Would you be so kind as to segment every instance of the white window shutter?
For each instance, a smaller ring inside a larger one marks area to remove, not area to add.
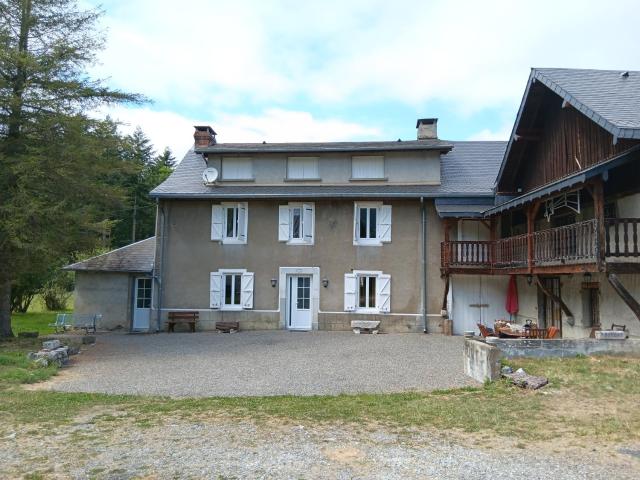
[[[347,273],[344,277],[344,311],[355,311],[356,307],[357,280],[357,279],[355,274]]]
[[[247,221],[248,211],[246,203],[239,203],[237,209],[238,207],[238,228],[237,235],[239,240],[246,243],[247,239]]]
[[[223,223],[224,213],[222,205],[213,205],[212,208],[211,238],[211,240],[223,240]]]
[[[247,272],[242,274],[241,281],[241,304],[243,309],[252,309],[253,307],[254,276],[254,272]]]
[[[377,278],[376,306],[380,312],[386,313],[390,312],[390,301],[391,287],[390,283],[391,279],[389,274],[380,274]]]
[[[210,277],[210,308],[215,309],[219,309],[221,305],[222,291],[222,274],[218,272],[211,272]]]
[[[359,224],[359,217],[360,219],[359,213],[358,204],[354,202],[354,227],[353,238],[354,242],[357,242],[359,238],[360,225]]]
[[[391,242],[391,235],[392,213],[392,209],[391,205],[383,205],[378,208],[378,216],[377,214],[378,222],[377,227],[378,237],[381,242]]]
[[[310,243],[313,242],[314,220],[314,206],[311,204],[303,204],[303,237],[305,241]]]
[[[285,242],[289,241],[289,209],[288,205],[279,205],[279,216],[278,237],[278,241]]]

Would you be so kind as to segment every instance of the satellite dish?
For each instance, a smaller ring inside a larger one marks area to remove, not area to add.
[[[203,181],[205,185],[209,185],[214,184],[217,179],[219,174],[217,169],[213,167],[209,167],[204,170],[204,171],[202,175]]]

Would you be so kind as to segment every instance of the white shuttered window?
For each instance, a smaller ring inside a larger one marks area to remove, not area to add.
[[[289,203],[288,205],[279,205],[278,226],[278,240],[290,244],[302,244],[311,245],[314,243],[315,213],[315,207],[313,203]]]
[[[222,180],[253,180],[252,162],[252,158],[242,157],[226,157],[222,159]]]
[[[318,157],[289,157],[287,161],[287,178],[296,180],[311,179],[315,180],[319,178],[318,167]]]
[[[229,310],[253,309],[254,283],[254,273],[243,270],[225,270],[210,273],[210,308],[214,309]]]
[[[352,156],[352,179],[385,179],[384,157],[382,156]]]
[[[392,214],[392,207],[378,202],[359,202],[354,204],[354,245],[379,245],[391,242]]]
[[[344,275],[344,310],[362,313],[389,313],[391,310],[391,276],[379,271],[355,271]]]
[[[218,241],[224,243],[247,244],[248,212],[248,205],[246,201],[239,203],[225,203],[212,206],[211,235],[211,240]]]

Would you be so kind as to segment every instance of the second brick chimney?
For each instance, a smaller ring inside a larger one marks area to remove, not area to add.
[[[210,146],[216,144],[216,132],[209,126],[195,126],[194,139],[196,148],[202,148]]]
[[[417,132],[417,139],[419,140],[438,139],[437,130],[437,118],[424,118],[422,119],[418,119],[416,124]]]

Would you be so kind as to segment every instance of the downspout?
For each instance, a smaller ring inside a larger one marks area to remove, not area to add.
[[[424,329],[423,328],[423,333],[428,333],[427,322],[427,244],[427,233],[426,210],[426,206],[424,201],[424,197],[420,197],[421,211],[421,236],[422,258],[422,317]]]
[[[156,233],[156,242],[160,241],[160,265],[158,269],[158,263],[155,264],[156,269],[154,277],[155,278],[158,290],[157,311],[157,332],[161,332],[161,325],[162,319],[161,315],[163,302],[163,286],[162,273],[164,269],[165,253],[166,220],[165,209],[157,198],[157,208],[160,224],[157,232]]]

